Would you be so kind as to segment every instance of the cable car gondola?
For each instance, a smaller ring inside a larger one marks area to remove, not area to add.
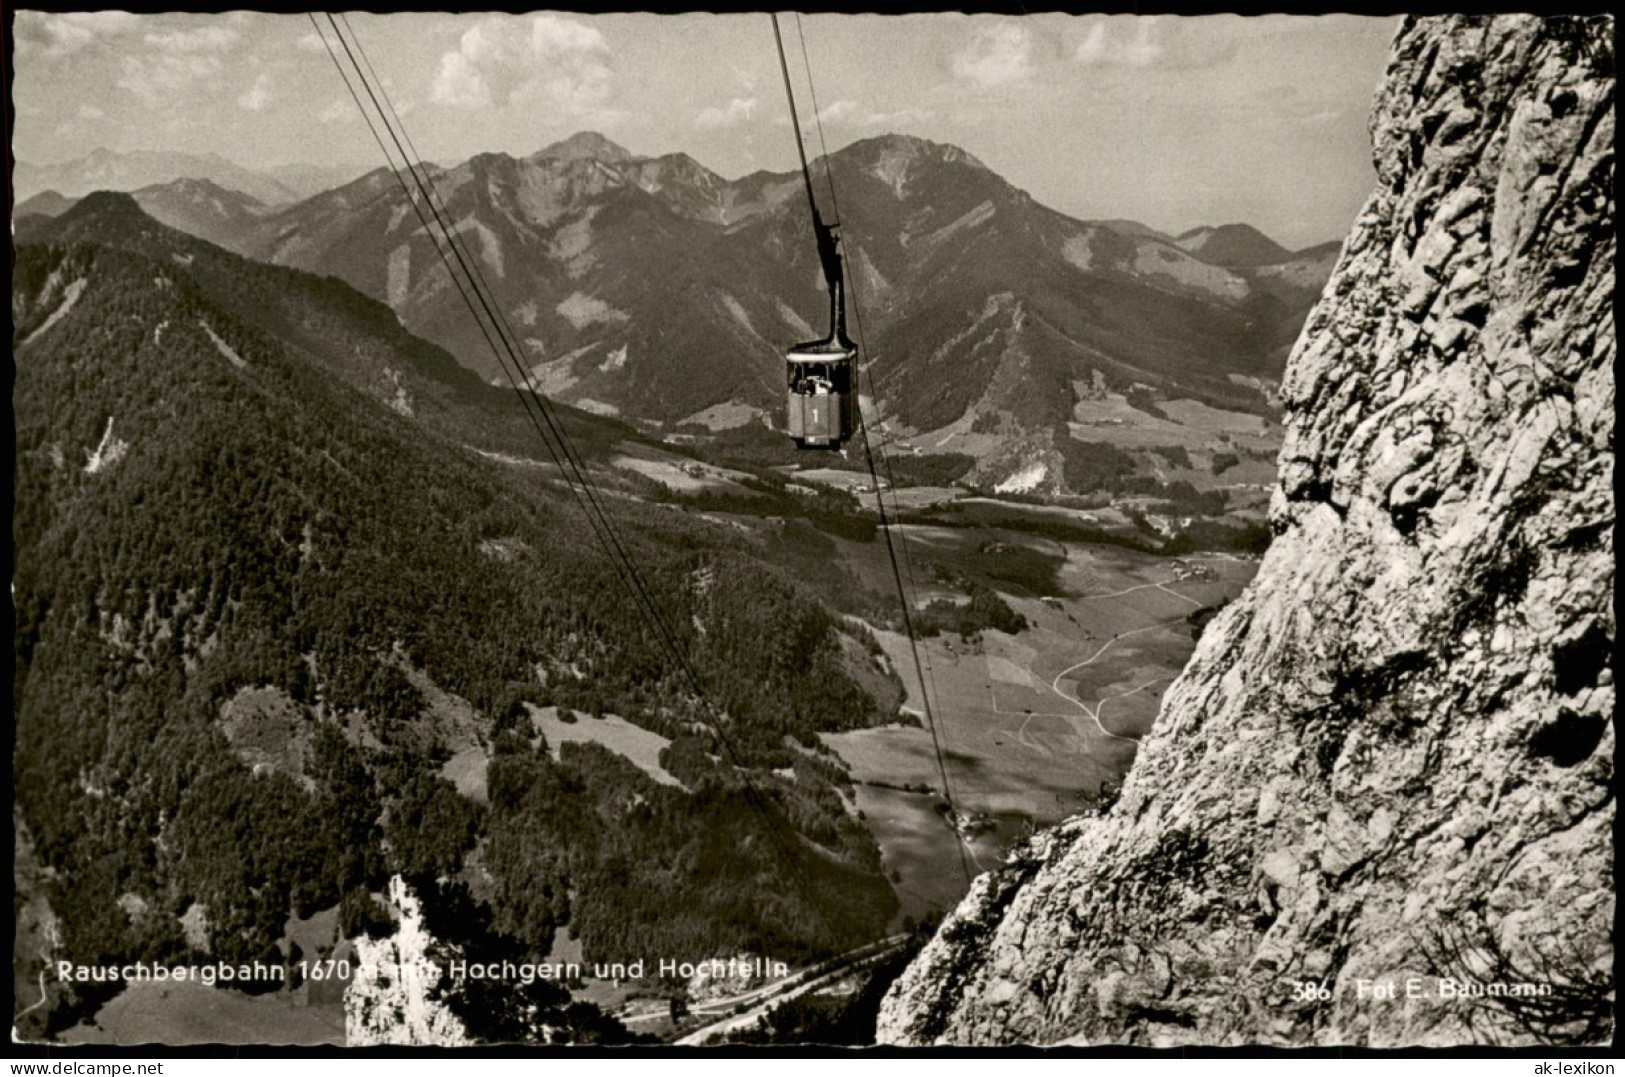
[[[857,431],[857,348],[846,335],[844,301],[844,277],[834,229],[823,222],[814,207],[813,218],[819,252],[830,297],[830,332],[824,339],[797,344],[786,353],[788,390],[787,429],[798,448],[840,449]]]
[[[839,223],[826,225],[819,212],[806,157],[776,13],[772,21],[819,257],[830,299],[829,334],[824,339],[797,344],[786,353],[787,399],[787,429],[798,448],[840,450],[858,431],[860,419],[858,411],[857,348],[845,333],[844,272],[836,233]]]

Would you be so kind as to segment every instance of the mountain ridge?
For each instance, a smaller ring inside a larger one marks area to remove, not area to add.
[[[619,163],[636,159],[637,155],[595,131],[582,131],[550,144],[530,155],[527,159],[538,160],[551,158],[562,159],[586,158],[611,161]]]
[[[510,390],[482,381],[445,351],[411,336],[391,309],[334,278],[319,279],[293,269],[256,263],[207,240],[160,222],[145,211],[138,193],[96,192],[80,200],[67,212],[51,221],[32,221],[17,234],[20,243],[92,244],[129,250],[192,271],[203,290],[250,322],[300,348],[300,354],[386,407],[410,414],[426,427],[453,441],[493,452],[529,454],[536,450],[534,431],[514,404]],[[639,436],[624,425],[557,404],[559,419],[591,460],[611,438]]]
[[[592,155],[602,136],[584,135],[558,154],[482,154],[442,172],[437,181],[544,383],[567,400],[587,400],[630,418],[670,424],[712,405],[736,401],[772,414],[779,407],[775,353],[823,320],[824,298],[797,175],[762,172],[726,181],[682,153],[640,158],[612,145],[607,160]],[[1127,235],[1044,208],[958,147],[891,134],[853,143],[815,167],[831,170],[842,193],[849,273],[878,340],[874,372],[881,395],[909,425],[939,423],[935,412],[916,415],[909,375],[897,382],[885,358],[903,338],[894,333],[938,292],[961,296],[950,319],[963,332],[988,297],[1011,289],[1010,273],[1028,275],[1035,256],[1051,284],[1027,302],[1102,310],[1105,304],[1084,299],[1091,279],[1138,295],[1143,310],[1164,302],[1218,321],[1199,334],[1170,325],[1183,340],[1162,350],[1169,355],[1216,353],[1216,372],[1197,388],[1235,406],[1249,399],[1224,377],[1230,372],[1253,374],[1279,360],[1279,344],[1264,346],[1259,317],[1299,319],[1308,306],[1309,288],[1267,313],[1241,308],[1253,286],[1240,274],[1201,261],[1151,235]],[[338,275],[397,308],[419,330],[489,376],[489,364],[453,308],[444,308],[437,260],[388,185],[369,179],[274,215],[236,246],[246,254]],[[977,265],[967,246],[991,241],[1000,264]],[[679,352],[708,354],[729,373],[719,378]],[[1162,374],[1143,372],[1139,379],[1166,382],[1185,366],[1165,361]],[[1055,316],[1090,338],[1092,317]],[[1126,358],[1107,349],[1107,369],[1120,378]],[[953,390],[954,418],[974,402],[961,390]],[[1089,349],[1069,345],[1081,377]],[[1007,217],[1012,223],[997,241],[988,232]],[[684,386],[671,397],[655,386]]]
[[[1248,268],[1285,262],[1302,253],[1288,250],[1251,225],[1239,222],[1217,226],[1201,226],[1187,231],[1174,238],[1177,245],[1213,264],[1234,268]]]
[[[168,183],[181,178],[205,179],[271,206],[296,201],[299,193],[273,177],[239,165],[215,153],[193,154],[171,151],[140,150],[122,153],[99,147],[83,157],[52,165],[36,165],[18,159],[13,170],[14,195],[20,202],[44,190],[54,190],[67,197],[77,197],[99,189],[135,189]]]
[[[976,477],[994,485],[1046,456],[1047,490],[1065,492],[1055,439],[1069,444],[1079,389],[1101,376],[1119,395],[1140,384],[1153,394],[1270,416],[1275,408],[1268,389],[1334,261],[1329,245],[1272,265],[1227,268],[1134,221],[1079,222],[1037,202],[958,147],[911,136],[883,135],[855,142],[815,165],[840,187],[852,313],[867,334],[866,364],[879,421],[988,458]],[[522,360],[545,393],[586,410],[623,419],[652,434],[676,431],[722,405],[772,422],[782,408],[781,349],[822,329],[827,307],[798,174],[761,172],[727,181],[682,152],[640,157],[590,131],[524,156],[484,152],[449,168],[425,167],[507,324]],[[487,381],[501,377],[495,359],[446,278],[439,256],[388,170],[379,169],[310,199],[267,209],[231,197],[200,197],[184,183],[136,193],[153,216],[250,258],[338,277],[394,309],[413,332],[436,342]]]

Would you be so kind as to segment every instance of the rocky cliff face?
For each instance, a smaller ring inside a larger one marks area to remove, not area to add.
[[[888,996],[879,1025],[882,1042],[1399,1044],[1593,1042],[1608,1035],[1612,1002],[1613,640],[1613,66],[1611,20],[1449,17],[1405,23],[1370,121],[1380,182],[1291,358],[1284,389],[1289,425],[1272,512],[1276,538],[1251,589],[1210,625],[1112,809],[1041,834],[1002,871],[983,877]]]

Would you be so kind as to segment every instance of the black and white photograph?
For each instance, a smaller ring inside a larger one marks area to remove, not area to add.
[[[1615,1034],[1615,26],[1611,14],[1258,15],[743,12],[169,12],[6,11],[12,245],[13,1051],[62,1058],[84,1049],[632,1048],[1056,1048],[1061,1055],[1172,1048],[1611,1052]]]

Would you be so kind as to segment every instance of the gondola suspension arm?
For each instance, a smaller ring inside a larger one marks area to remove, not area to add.
[[[826,224],[819,211],[805,151],[778,18],[771,14],[774,32],[817,248],[829,298],[829,335],[824,339],[795,345],[787,354],[787,424],[790,436],[800,448],[826,448],[839,450],[855,434],[858,424],[856,370],[857,349],[846,333],[843,264],[836,232],[840,223]]]

